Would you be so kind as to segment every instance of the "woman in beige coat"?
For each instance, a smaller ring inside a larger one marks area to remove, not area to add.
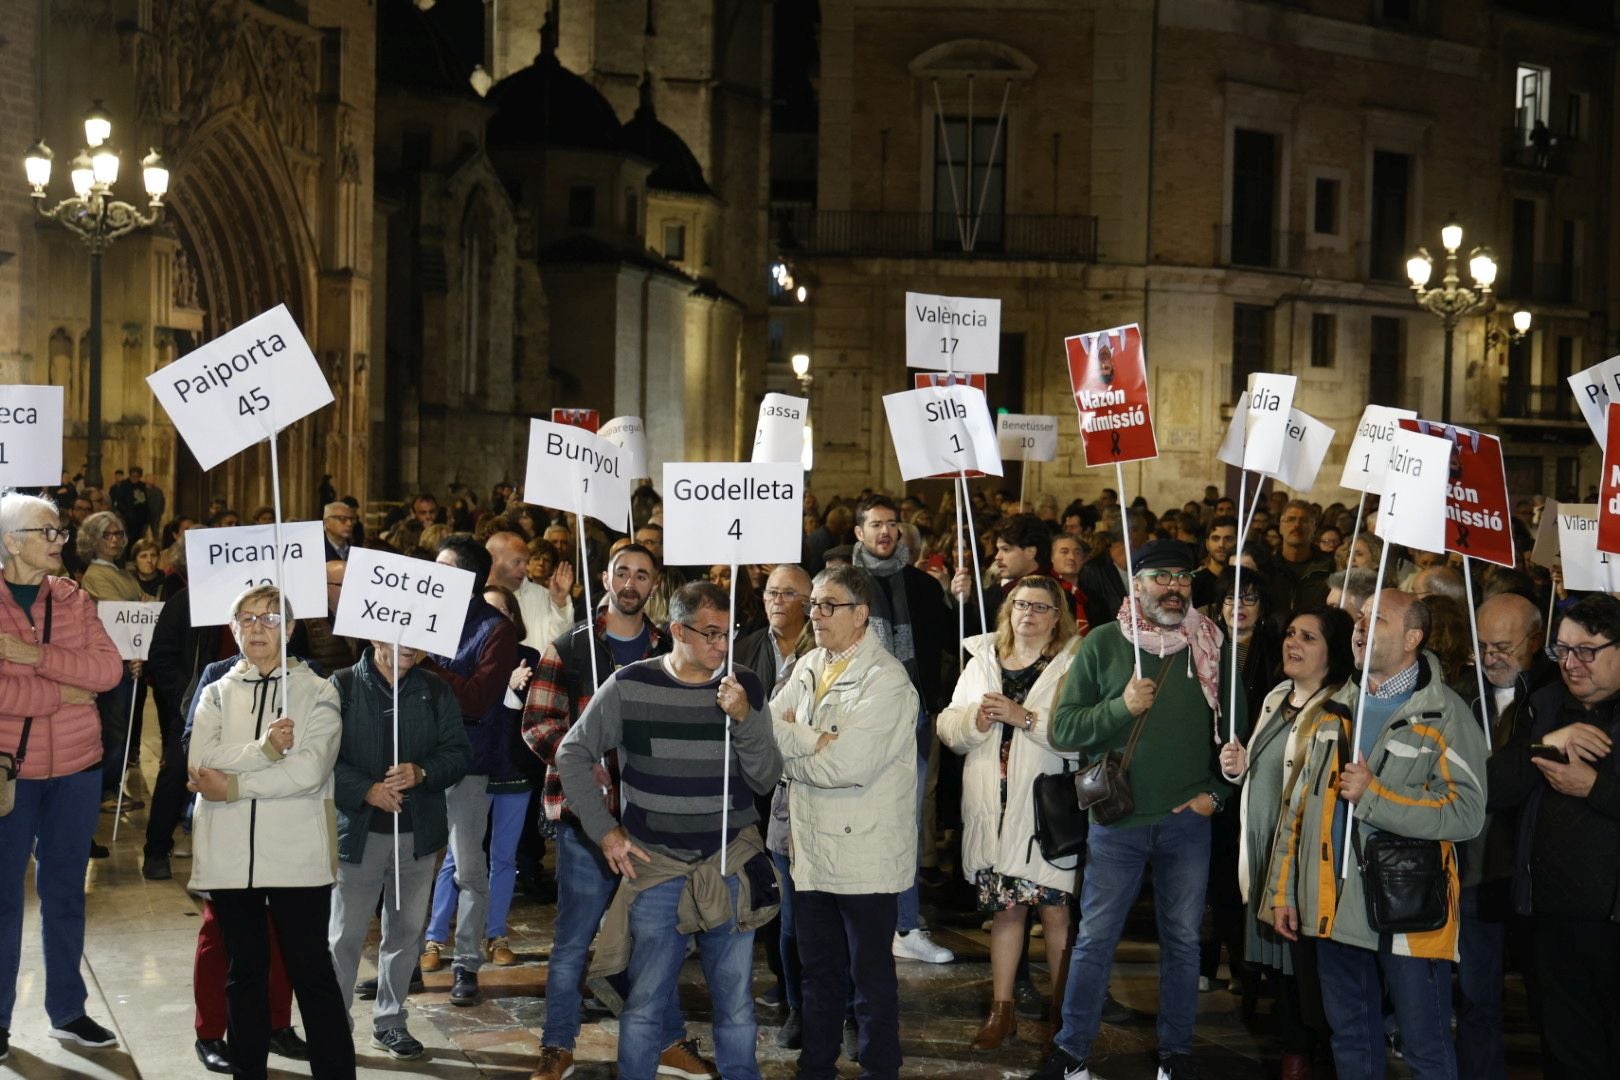
[[[1066,979],[1070,909],[1075,889],[1077,859],[1048,862],[1034,843],[1033,786],[1040,774],[1063,772],[1076,755],[1056,752],[1048,741],[1050,713],[1080,643],[1069,600],[1054,578],[1032,575],[1017,581],[1000,609],[995,633],[971,638],[965,643],[970,656],[950,703],[937,720],[938,737],[951,749],[964,756],[962,871],[978,887],[980,911],[993,914],[991,949],[993,999],[989,1016],[970,1046],[975,1050],[994,1050],[1016,1033],[1017,1019],[1013,1003],[1015,975],[1022,949],[1029,906],[1037,906],[1043,927],[1055,1011]]]

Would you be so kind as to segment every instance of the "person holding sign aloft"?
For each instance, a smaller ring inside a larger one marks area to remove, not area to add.
[[[337,690],[295,657],[281,670],[282,646],[294,627],[282,621],[283,599],[275,586],[256,586],[243,592],[232,606],[232,628],[243,656],[223,676],[199,691],[188,754],[191,781],[199,796],[194,815],[192,891],[208,891],[230,960],[227,990],[230,1056],[238,1076],[264,1080],[269,1039],[267,907],[306,1028],[314,1077],[346,1078],[354,1076],[354,1052],[344,995],[338,986],[327,939],[339,843],[329,811],[342,727]],[[283,693],[298,704],[297,717],[282,715]]]
[[[95,696],[117,685],[123,669],[118,652],[99,619],[94,601],[62,573],[62,550],[67,534],[52,502],[8,492],[0,497],[0,559],[7,588],[0,590],[0,796],[0,972],[0,1061],[8,1054],[19,967],[28,861],[33,857],[45,949],[45,1004],[54,1037],[88,1047],[115,1046],[117,1037],[85,1014],[87,992],[80,968],[85,922],[85,871],[98,817],[99,774],[94,770],[103,753]]]

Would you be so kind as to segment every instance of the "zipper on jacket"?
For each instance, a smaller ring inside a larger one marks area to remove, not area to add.
[[[253,888],[256,857],[256,821],[257,799],[250,799],[250,815],[248,844],[249,856],[247,888]],[[255,742],[263,737],[263,721],[264,707],[270,696],[270,689],[274,684],[271,680],[265,679],[260,681],[255,690],[255,696],[258,700],[255,721]]]

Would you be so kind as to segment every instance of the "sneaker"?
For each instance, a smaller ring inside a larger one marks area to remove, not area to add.
[[[1170,1054],[1160,1060],[1156,1080],[1198,1080],[1198,1071],[1195,1059],[1189,1054]]]
[[[491,938],[486,941],[484,949],[486,959],[497,966],[505,967],[512,966],[518,963],[518,959],[515,953],[510,947],[507,937],[503,935]]]
[[[1105,1023],[1120,1025],[1128,1024],[1135,1020],[1137,1015],[1131,1007],[1120,1002],[1109,991],[1105,995],[1105,1000],[1100,1019]]]
[[[378,979],[374,977],[357,983],[355,989],[355,997],[359,1000],[375,1000],[378,992]],[[407,993],[421,993],[425,991],[425,987],[420,968],[413,970]]]
[[[234,1074],[235,1070],[230,1060],[228,1043],[223,1039],[198,1039],[195,1043],[195,1051],[200,1062],[207,1071],[229,1075]]]
[[[857,1022],[852,1018],[846,1017],[843,1023],[842,1038],[842,1052],[844,1057],[852,1063],[859,1063],[859,1034]]]
[[[9,1055],[9,1029],[0,1029],[0,1062],[5,1061]]]
[[[1214,984],[1212,978],[1208,976],[1200,975],[1198,979],[1198,989],[1200,993],[1208,993],[1214,991]]]
[[[477,974],[457,965],[453,970],[453,983],[450,996],[451,1004],[458,1006],[471,1006],[479,1003],[480,997]]]
[[[565,1080],[574,1073],[573,1055],[570,1049],[552,1046],[541,1046],[538,1062],[535,1069],[530,1075],[529,1080]]]
[[[70,1042],[90,1048],[105,1048],[117,1045],[118,1040],[116,1035],[93,1020],[86,1015],[82,1016],[60,1027],[52,1027],[49,1032],[50,1036],[66,1042]]]
[[[106,859],[110,857],[110,849],[92,840],[90,847],[89,859],[95,860]]]
[[[688,1038],[679,1041],[666,1048],[660,1056],[656,1074],[683,1078],[687,1080],[720,1080],[720,1074],[714,1062],[704,1058],[698,1053],[699,1045],[696,1039]]]
[[[429,940],[425,942],[423,953],[421,953],[419,965],[422,972],[437,972],[442,968],[443,962],[441,955],[443,943]]]
[[[775,1043],[779,1048],[793,1050],[802,1049],[803,1042],[802,1029],[802,1015],[799,1009],[790,1009],[784,1021],[775,1038]]]
[[[309,1060],[309,1047],[292,1026],[275,1030],[270,1033],[268,1045],[271,1053],[293,1060],[305,1061]]]
[[[158,881],[171,880],[173,876],[169,858],[165,856],[146,855],[143,860],[142,875],[146,880]]]
[[[763,991],[753,999],[757,1005],[768,1008],[778,1008],[784,1003],[784,995],[782,985],[778,983]]]
[[[1076,1058],[1060,1047],[1055,1047],[1037,1070],[1029,1076],[1028,1080],[1102,1080],[1091,1073],[1086,1062]]]
[[[413,1060],[421,1058],[424,1053],[424,1045],[410,1035],[406,1028],[398,1027],[374,1032],[371,1041],[372,1047],[385,1051],[396,1060]]]
[[[894,957],[936,964],[951,963],[955,958],[952,951],[935,943],[926,931],[920,929],[907,932],[896,932],[893,940],[892,953]]]

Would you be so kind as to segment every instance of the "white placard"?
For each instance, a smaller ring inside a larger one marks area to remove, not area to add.
[[[58,386],[28,385],[0,385],[0,488],[56,487],[62,481],[63,433],[63,389]]]
[[[997,427],[999,453],[1003,461],[1016,460],[1039,462],[1051,462],[1056,459],[1058,440],[1058,421],[1056,416],[1013,414],[998,414]]]
[[[218,528],[193,528],[185,533],[189,606],[193,626],[220,625],[230,622],[232,605],[239,594],[248,588],[264,584],[276,584],[278,578],[274,524]],[[283,590],[295,618],[320,617],[328,615],[322,522],[289,522],[282,525]]]
[[[147,601],[128,602],[122,601],[98,601],[96,606],[99,619],[124,661],[143,661],[148,660],[152,634],[164,606],[163,602]]]
[[[971,469],[995,476],[1003,475],[997,437],[990,419],[984,394],[972,386],[961,384],[949,386],[933,386],[883,396],[884,408],[903,479],[912,480]]]
[[[1620,592],[1620,557],[1597,550],[1598,525],[1596,504],[1558,504],[1556,510],[1556,524],[1564,589],[1571,591]]]
[[[1246,428],[1248,392],[1245,390],[1240,393],[1227,429],[1217,453],[1218,460],[1235,468],[1244,469],[1243,455],[1244,435]]]
[[[796,457],[792,462],[746,463],[668,462],[663,469],[664,554],[667,562],[674,565],[701,565],[797,562],[802,554],[804,473]]]
[[[1297,380],[1296,376],[1263,372],[1250,373],[1247,389],[1247,407],[1245,418],[1244,467],[1270,475],[1278,471],[1287,437],[1286,429]]]
[[[629,496],[628,478],[621,466],[619,446],[584,428],[532,419],[523,501],[589,516],[615,527],[625,520]]]
[[[1367,405],[1361,417],[1348,451],[1340,482],[1343,487],[1374,494],[1381,493],[1390,453],[1390,449],[1399,418],[1416,419],[1416,411],[1377,405]]]
[[[808,415],[809,399],[772,392],[766,394],[760,404],[751,460],[756,463],[771,462],[801,462],[803,448],[803,433]]]
[[[1280,466],[1275,475],[1280,482],[1301,493],[1308,492],[1314,485],[1326,454],[1335,436],[1334,428],[1294,407],[1290,412],[1285,429],[1285,443]]]
[[[998,372],[1001,304],[1000,299],[945,296],[908,292],[905,299],[906,354],[908,367],[962,373],[994,373]]]
[[[287,307],[281,303],[148,376],[146,381],[203,469],[210,469],[244,449],[266,439],[273,429],[278,431],[335,400],[325,376]]]
[[[333,633],[366,641],[396,641],[439,657],[456,656],[475,578],[472,572],[452,566],[370,549],[353,548],[350,552]]]
[[[1445,530],[1451,444],[1449,440],[1398,428],[1393,437],[1376,523],[1376,532],[1383,540],[1430,552],[1444,552],[1446,543]]]
[[[597,434],[619,448],[621,471],[627,480],[638,478],[649,478],[651,474],[648,464],[644,419],[636,416],[619,416],[611,419],[601,426]]]
[[[1606,441],[1607,411],[1610,400],[1620,400],[1616,395],[1620,393],[1620,356],[1615,356],[1568,376],[1566,381],[1589,427],[1601,447]]]

